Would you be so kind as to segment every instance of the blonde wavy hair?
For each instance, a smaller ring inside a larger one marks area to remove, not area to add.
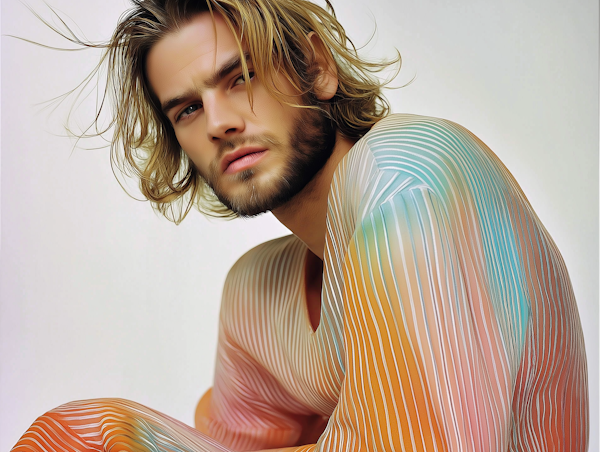
[[[150,86],[145,71],[146,58],[151,47],[167,34],[177,30],[199,13],[221,14],[236,38],[240,53],[244,76],[249,77],[244,50],[249,54],[256,75],[276,99],[282,96],[273,82],[276,73],[283,74],[308,101],[308,108],[319,108],[329,117],[337,131],[349,138],[360,138],[379,120],[389,113],[390,107],[382,92],[385,82],[376,77],[376,73],[395,64],[399,70],[401,61],[399,53],[392,61],[368,62],[360,58],[354,45],[337,19],[329,0],[326,9],[304,0],[133,0],[134,6],[123,15],[110,41],[102,45],[105,51],[96,72],[105,64],[107,68],[106,93],[113,99],[111,121],[107,130],[114,128],[111,144],[111,163],[124,174],[138,178],[141,192],[162,215],[176,223],[181,222],[193,206],[208,216],[231,218],[238,216],[220,202],[179,145],[173,129]],[[307,35],[314,31],[328,49],[337,67],[339,82],[337,93],[330,101],[320,102],[312,94],[316,76],[312,59],[315,51]],[[251,83],[247,85],[249,99],[252,104]],[[76,41],[87,46],[91,44]]]

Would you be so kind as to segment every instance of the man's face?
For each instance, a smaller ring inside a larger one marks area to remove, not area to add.
[[[218,197],[226,206],[241,215],[250,216],[277,208],[288,201],[305,186],[327,161],[335,143],[335,134],[328,120],[318,111],[290,106],[280,102],[272,96],[261,82],[254,77],[252,62],[247,60],[251,80],[245,80],[242,73],[239,51],[234,36],[220,16],[215,14],[214,23],[209,13],[201,13],[178,30],[165,36],[149,52],[146,69],[150,84],[173,127],[179,143]],[[300,97],[283,75],[278,74],[275,81],[289,103],[302,105]],[[245,83],[252,83],[253,103],[251,108]]]

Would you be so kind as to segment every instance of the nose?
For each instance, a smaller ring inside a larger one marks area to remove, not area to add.
[[[245,126],[243,118],[227,96],[221,96],[214,92],[213,95],[207,95],[203,100],[205,113],[207,124],[207,133],[209,141],[216,142],[223,139],[229,139],[243,131]]]

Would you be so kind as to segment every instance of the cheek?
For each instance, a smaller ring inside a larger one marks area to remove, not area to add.
[[[299,109],[274,101],[255,105],[254,112],[258,120],[263,127],[271,133],[278,137],[282,142],[286,141],[285,137],[292,131]]]
[[[276,129],[287,128],[287,125],[295,119],[300,109],[279,101],[270,94],[264,86],[258,86],[255,90],[254,97],[253,112],[260,121],[269,126],[272,130],[277,131]],[[299,96],[290,96],[284,99],[291,104],[303,105]],[[291,87],[281,90],[285,93],[291,90]]]
[[[206,138],[206,134],[203,134],[199,127],[188,127],[176,134],[179,143],[181,147],[196,167],[202,171],[207,168],[211,158],[209,154],[210,144]]]

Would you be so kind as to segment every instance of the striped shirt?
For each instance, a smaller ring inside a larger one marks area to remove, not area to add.
[[[293,235],[262,244],[241,257],[228,275],[223,295],[215,380],[199,422],[206,435],[140,405],[120,400],[99,400],[69,403],[40,417],[20,441],[16,450],[74,450],[64,446],[74,441],[106,447],[117,444],[124,450],[208,451],[249,450],[294,446],[315,416],[323,418],[324,430],[314,444],[298,447],[297,451],[544,451],[586,451],[589,431],[587,373],[583,336],[573,292],[562,257],[517,184],[498,158],[469,131],[449,121],[409,115],[392,115],[381,121],[350,150],[335,172],[329,193],[320,322],[315,330],[311,324],[305,294],[306,246]],[[42,444],[61,443],[65,448],[35,448]]]

